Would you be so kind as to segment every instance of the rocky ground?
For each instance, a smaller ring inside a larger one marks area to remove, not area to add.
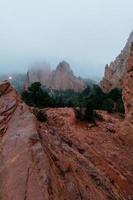
[[[15,91],[8,82],[1,82],[0,85],[0,165],[0,200],[86,200],[133,200],[133,151],[120,143],[119,138],[119,129],[122,119],[117,116],[111,116],[104,112],[99,113],[105,120],[97,122],[97,126],[87,124],[89,123],[76,121],[73,110],[71,109],[47,109],[48,121],[43,123],[38,122],[32,112],[20,99]]]
[[[97,126],[91,126],[87,123],[79,122],[75,120],[75,117],[72,109],[50,109],[47,111],[48,117],[48,122],[43,124],[43,123],[39,125],[39,132],[44,150],[46,152],[49,162],[48,172],[50,181],[50,194],[53,194],[55,200],[56,198],[55,194],[59,192],[59,195],[57,199],[82,199],[90,200],[94,199],[98,200],[109,199],[115,200],[116,199],[133,199],[133,155],[131,151],[124,148],[119,144],[116,139],[118,136],[117,132],[118,132],[120,122],[120,118],[115,116],[116,117],[101,113],[104,117],[105,121],[97,122]],[[55,184],[58,185],[59,191],[56,191]],[[56,183],[53,182],[55,175],[57,178]],[[50,168],[52,168],[52,172],[49,171]]]

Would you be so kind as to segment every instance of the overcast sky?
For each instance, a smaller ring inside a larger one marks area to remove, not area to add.
[[[123,47],[129,35],[133,28],[133,0],[21,0],[0,0],[0,73],[19,71],[22,72],[26,71],[28,66],[37,61],[47,61],[53,68],[62,60],[68,61],[71,65],[76,74],[86,77],[102,76],[105,64],[113,60],[118,54]]]

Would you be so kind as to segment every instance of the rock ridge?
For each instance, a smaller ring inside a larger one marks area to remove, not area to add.
[[[122,125],[120,132],[120,137],[123,141],[127,145],[132,148],[133,148],[133,43],[131,43],[130,49],[130,53],[127,62],[126,72],[124,77],[123,86],[123,99],[125,107],[125,120],[123,124]]]
[[[112,61],[110,65],[107,64],[105,67],[104,77],[100,83],[101,87],[102,88],[104,92],[109,92],[113,89],[115,88],[119,88],[122,89],[123,87],[123,83],[124,77],[126,70],[127,61],[130,53],[130,48],[131,44],[133,41],[133,31],[132,31],[125,46],[121,52],[113,62]]]

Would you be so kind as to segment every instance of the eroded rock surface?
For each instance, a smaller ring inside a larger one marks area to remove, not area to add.
[[[0,127],[5,127],[2,129],[0,129],[0,136],[1,134],[0,143],[0,200],[19,200],[30,199],[34,200],[39,199],[44,199],[44,195],[42,189],[43,188],[39,185],[39,181],[38,170],[34,162],[34,149],[41,144],[33,145],[32,142],[32,138],[36,137],[36,140],[40,140],[38,134],[36,127],[36,121],[33,115],[25,104],[21,102],[17,94],[13,89],[8,82],[2,82],[0,85],[0,90],[1,94],[0,99],[0,118],[2,119],[0,122]]]
[[[119,118],[107,115],[103,116],[104,121],[98,122],[96,127],[88,126],[88,124],[79,122],[75,120],[73,109],[47,109],[48,120],[44,123],[37,122],[31,111],[19,98],[17,94],[12,88],[8,82],[2,82],[0,85],[0,90],[1,94],[0,99],[0,127],[4,126],[6,128],[0,130],[1,137],[0,138],[0,199],[4,200],[85,200],[129,200],[133,199],[133,156],[130,150],[125,150],[118,144],[116,139],[117,133],[108,131],[107,130],[109,123],[113,123],[115,130],[119,129]]]
[[[124,79],[123,95],[123,99],[125,106],[125,120],[121,127],[120,136],[122,138],[123,142],[126,142],[132,149],[133,147],[133,43],[130,48],[130,53],[128,58],[126,71]]]
[[[104,76],[103,79],[100,84],[104,92],[108,92],[112,90],[114,88],[120,88],[120,90],[123,86],[123,81],[126,70],[127,61],[130,54],[130,48],[131,44],[133,41],[133,32],[131,32],[131,33],[126,44],[124,48],[119,55],[115,60],[116,61],[111,62],[111,64],[110,65],[106,65],[105,70]]]
[[[106,199],[128,199],[133,198],[133,191],[132,172],[133,156],[130,151],[125,151],[117,144],[115,139],[117,134],[113,132],[107,131],[108,124],[112,122],[117,132],[120,122],[119,118],[106,116],[105,117],[106,120],[102,122],[97,122],[98,127],[92,127],[88,126],[88,124],[75,121],[74,113],[72,109],[51,109],[47,111],[48,115],[48,123],[40,125],[40,133],[44,145],[51,158],[57,174],[62,183],[61,196],[65,195],[64,199],[97,199],[101,200]]]

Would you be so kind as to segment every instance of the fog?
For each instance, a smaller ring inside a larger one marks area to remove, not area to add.
[[[103,74],[105,64],[113,60],[118,54],[123,47],[129,35],[133,28],[133,11],[132,13],[133,4],[133,0],[63,0],[25,0],[21,1],[15,0],[4,0],[0,2],[0,74],[15,72],[26,72],[28,67],[35,63],[45,61],[51,65],[51,68],[55,68],[60,61],[65,60],[69,63],[76,74],[85,77],[101,77]]]

